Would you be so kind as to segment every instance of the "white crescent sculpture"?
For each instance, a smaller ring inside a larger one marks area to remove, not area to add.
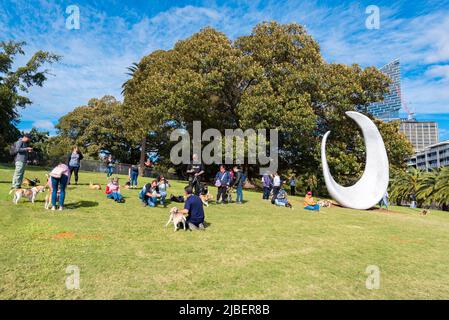
[[[321,148],[321,157],[324,177],[326,185],[330,195],[340,204],[345,207],[364,210],[372,207],[378,203],[386,192],[389,181],[389,164],[384,142],[375,124],[366,116],[357,112],[349,111],[345,114],[353,119],[361,129],[363,134],[366,150],[366,163],[364,173],[357,183],[348,187],[344,187],[338,184],[333,178],[329,169],[326,157],[326,144],[327,138],[331,131],[329,131],[323,136]]]

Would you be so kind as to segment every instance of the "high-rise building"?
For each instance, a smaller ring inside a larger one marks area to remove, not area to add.
[[[399,59],[397,59],[380,68],[380,71],[387,75],[392,81],[389,92],[384,97],[384,101],[380,102],[373,103],[368,106],[368,112],[372,114],[375,117],[382,120],[386,120],[386,121],[399,118],[399,111],[401,108],[401,77],[400,64]]]
[[[445,166],[449,166],[449,139],[436,144],[429,146],[418,152],[412,157],[408,161],[408,165],[415,168],[428,171],[428,170],[437,168]]]
[[[400,127],[400,132],[404,133],[413,146],[415,151],[418,152],[431,145],[437,144],[439,140],[438,131],[438,125],[436,122],[426,121],[417,121],[413,119],[408,119],[406,120],[401,120]]]

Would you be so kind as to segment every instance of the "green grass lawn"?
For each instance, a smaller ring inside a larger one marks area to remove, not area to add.
[[[246,204],[212,205],[205,209],[206,221],[210,224],[206,231],[186,232],[164,227],[168,217],[168,209],[142,207],[137,196],[138,190],[122,190],[127,203],[119,204],[107,199],[103,191],[94,191],[87,188],[89,181],[105,183],[105,174],[80,173],[80,185],[67,187],[67,211],[46,211],[43,207],[44,195],[40,194],[35,205],[23,201],[18,205],[13,205],[9,192],[12,169],[0,166],[0,298],[9,299],[287,299],[449,299],[449,213],[433,211],[427,216],[420,215],[418,210],[394,207],[391,212],[351,210],[334,207],[315,214],[302,209],[301,197],[292,197],[293,209],[275,207],[261,199],[261,193],[245,191]],[[368,291],[365,282],[368,275],[364,272],[369,265],[379,266],[381,274],[380,289]],[[68,290],[65,285],[67,268],[70,264],[80,267],[80,290]],[[31,178],[37,176],[44,182],[45,171],[29,167],[25,176]],[[181,194],[185,182],[172,182],[172,193]],[[140,178],[139,185],[150,180]],[[216,195],[216,187],[210,190]]]

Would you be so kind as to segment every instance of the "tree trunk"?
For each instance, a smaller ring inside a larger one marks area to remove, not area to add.
[[[139,166],[139,173],[142,178],[144,175],[145,167],[146,149],[146,142],[147,138],[146,136],[142,138],[141,143],[141,150]]]

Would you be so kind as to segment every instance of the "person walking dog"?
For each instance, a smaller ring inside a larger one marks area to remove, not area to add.
[[[29,153],[33,151],[33,148],[29,147],[30,137],[28,134],[24,134],[21,138],[12,145],[10,152],[11,155],[14,156],[15,169],[12,181],[12,188],[16,189],[20,189],[23,181],[24,175]]]

